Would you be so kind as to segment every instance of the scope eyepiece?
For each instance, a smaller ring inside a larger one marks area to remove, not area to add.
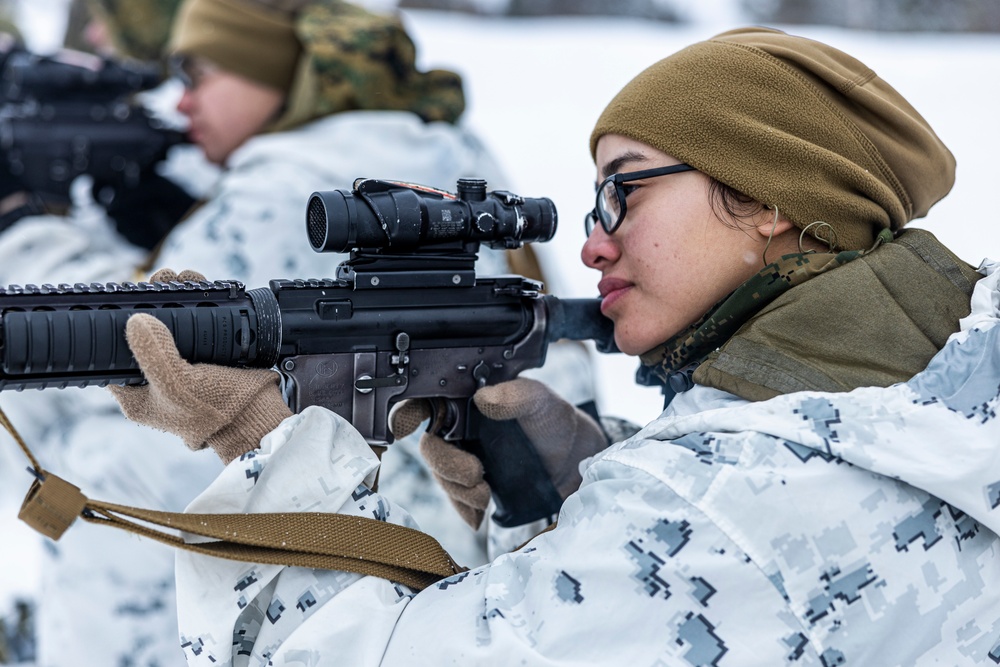
[[[319,191],[311,194],[306,211],[307,234],[312,248],[318,252],[345,252],[359,248],[410,251],[420,246],[457,242],[476,242],[497,248],[518,248],[524,243],[549,241],[557,229],[557,211],[549,198],[526,198],[504,191],[486,192],[486,182],[478,179],[459,179],[457,186],[458,194],[412,184],[371,179],[359,179],[352,190]]]

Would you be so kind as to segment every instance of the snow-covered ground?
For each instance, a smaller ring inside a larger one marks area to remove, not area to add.
[[[611,18],[517,20],[410,11],[405,14],[425,67],[448,67],[464,75],[469,101],[466,121],[500,157],[512,181],[507,187],[527,196],[552,198],[559,210],[561,224],[554,240],[538,248],[549,266],[550,292],[565,297],[595,296],[598,275],[579,264],[579,250],[583,240],[582,218],[593,206],[593,168],[588,149],[589,132],[603,107],[626,82],[646,66],[684,46],[742,23],[727,1],[700,2],[696,23],[684,26]],[[965,260],[976,265],[985,256],[1000,257],[1000,224],[996,223],[998,205],[988,198],[999,191],[997,109],[1000,105],[1000,35],[883,34],[804,26],[775,26],[834,45],[860,58],[904,94],[927,119],[958,158],[958,181],[951,194],[917,225],[931,230]],[[636,360],[617,356],[598,359],[601,410],[643,423],[658,414],[661,401],[657,391],[632,384]],[[34,581],[32,535],[17,522],[8,504],[0,520],[2,566],[0,584],[0,611],[10,591],[30,590]],[[30,0],[25,7],[29,44],[38,50],[55,47],[63,29],[56,15],[64,0]],[[393,174],[363,174],[391,178]]]

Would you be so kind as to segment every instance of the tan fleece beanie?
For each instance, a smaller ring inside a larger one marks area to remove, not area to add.
[[[858,60],[828,45],[768,28],[746,28],[726,32],[686,48],[654,64],[626,85],[604,110],[592,134],[590,146],[594,156],[598,139],[605,134],[620,134],[655,147],[767,205],[775,206],[801,229],[815,221],[825,221],[835,229],[838,250],[869,248],[880,229],[898,230],[910,220],[921,217],[953,187],[955,159],[927,123],[901,95]],[[822,226],[813,225],[808,232],[827,241]]]
[[[179,11],[171,33],[169,53],[203,57],[227,71],[256,82],[288,93],[295,75],[302,49],[295,32],[293,12],[250,0],[185,0]]]

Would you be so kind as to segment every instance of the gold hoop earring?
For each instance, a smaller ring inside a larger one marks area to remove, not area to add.
[[[815,225],[826,228],[830,230],[829,239],[824,239],[815,234],[813,235],[816,239],[827,243],[829,251],[833,252],[837,245],[838,239],[836,231],[830,224],[824,221],[814,221],[804,227],[800,233],[798,245],[799,252],[803,254],[813,253],[816,250],[804,250],[802,244],[805,235],[808,229]]]
[[[774,217],[769,235],[765,246],[763,250],[762,257],[763,265],[767,266],[768,263],[766,257],[767,251],[771,243],[778,219],[779,213],[778,208],[775,204],[774,209]],[[768,208],[773,208],[770,206],[764,205]]]

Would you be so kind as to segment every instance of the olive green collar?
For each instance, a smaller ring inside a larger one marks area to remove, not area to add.
[[[745,322],[780,295],[793,287],[860,257],[864,251],[844,251],[837,253],[797,253],[786,255],[769,264],[716,305],[704,316],[685,330],[640,357],[646,373],[650,373],[661,383],[666,384],[670,376],[693,364],[700,362],[710,353],[730,338]]]
[[[742,325],[732,337],[708,355],[692,374],[692,381],[754,401],[799,391],[843,392],[866,386],[885,386],[906,381],[925,368],[959,326],[959,320],[969,314],[972,289],[982,275],[943,246],[929,231],[914,229],[902,231],[896,239],[835,270],[781,294]]]

